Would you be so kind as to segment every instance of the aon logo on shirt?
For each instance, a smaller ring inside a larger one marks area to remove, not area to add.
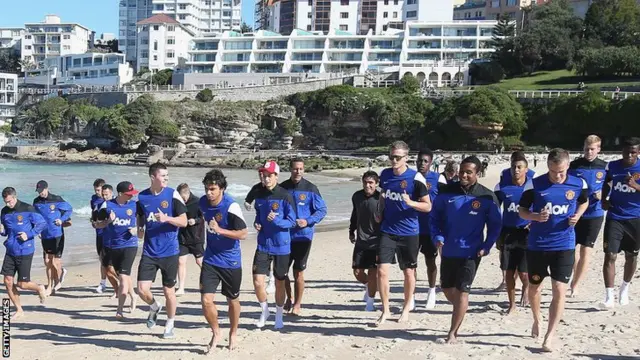
[[[560,215],[567,214],[569,209],[569,205],[554,205],[551,203],[547,203],[544,208],[545,209],[551,214],[554,215]]]
[[[637,191],[628,185],[621,182],[619,182],[614,186],[614,190],[625,193],[634,193]]]
[[[392,192],[389,190],[387,190],[385,194],[385,198],[395,201],[402,201],[402,197],[400,193]]]
[[[147,218],[146,217],[146,222],[152,223],[150,222],[156,222],[156,219],[154,214],[152,213],[151,212]]]
[[[116,218],[113,222],[114,225],[119,226],[130,226],[131,224],[131,219],[124,219]]]
[[[507,210],[508,212],[512,212],[516,213],[520,212],[518,210],[518,205],[516,203],[512,203],[508,206]]]

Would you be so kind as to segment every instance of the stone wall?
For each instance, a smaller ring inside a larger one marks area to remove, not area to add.
[[[70,94],[66,96],[69,101],[81,100],[82,99],[86,100],[95,105],[99,107],[109,107],[113,106],[117,104],[127,104],[127,94],[122,92],[106,92],[102,93],[88,93]]]
[[[30,146],[27,145],[23,146],[1,146],[0,152],[18,155],[26,155],[36,153],[42,151],[48,151],[52,149],[57,149],[57,146]]]

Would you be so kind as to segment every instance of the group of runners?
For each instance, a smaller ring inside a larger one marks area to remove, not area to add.
[[[601,140],[595,134],[586,138],[583,157],[571,162],[567,150],[551,149],[547,159],[548,172],[538,176],[529,168],[525,153],[513,152],[510,168],[504,170],[493,191],[477,182],[483,165],[475,155],[462,159],[457,174],[430,172],[434,154],[428,148],[419,151],[416,170],[408,167],[409,145],[399,140],[390,145],[390,166],[379,174],[369,169],[362,177],[362,189],[353,194],[349,238],[354,245],[352,266],[355,278],[367,287],[364,298],[366,311],[374,311],[376,292],[380,297],[383,310],[375,325],[380,326],[390,318],[389,266],[397,263],[404,275],[404,306],[398,322],[405,322],[416,306],[414,295],[419,252],[424,254],[428,284],[426,309],[436,307],[437,258],[440,253],[440,288],[454,309],[446,342],[455,343],[469,303],[469,294],[481,261],[497,243],[509,301],[508,315],[516,311],[516,277],[523,282],[521,305],[530,305],[533,315],[532,336],[538,337],[542,320],[540,311],[541,281],[551,276],[553,297],[543,349],[551,351],[556,328],[562,316],[567,289],[576,297],[603,221],[605,261],[603,267],[606,292],[603,307],[614,307],[615,256],[625,250],[625,272],[618,299],[621,305],[629,304],[629,285],[636,269],[640,238],[640,139],[632,138],[623,143],[622,159],[607,163],[598,158]],[[168,186],[168,169],[159,163],[149,166],[150,188],[139,192],[130,181],[119,182],[115,190],[102,179],[95,180],[91,221],[96,231],[96,246],[99,253],[102,281],[95,291],[105,292],[108,279],[118,299],[116,318],[122,318],[127,297],[131,299],[130,312],[135,310],[137,297],[130,274],[138,249],[138,239],[144,239],[137,275],[137,294],[149,307],[147,326],[153,328],[163,307],[167,315],[163,337],[173,338],[177,302],[176,295],[184,294],[187,256],[192,253],[201,269],[199,283],[203,313],[213,332],[208,349],[216,348],[221,336],[214,296],[218,289],[227,299],[230,323],[229,348],[234,349],[241,309],[239,299],[242,276],[240,241],[247,239],[248,227],[239,204],[226,191],[227,179],[218,168],[207,172],[202,181],[205,195],[198,199],[184,183],[175,190]],[[304,178],[304,160],[296,157],[289,162],[291,177],[279,184],[280,166],[274,161],[268,161],[258,170],[260,180],[247,195],[244,205],[247,210],[256,209],[252,225],[257,230],[257,245],[252,264],[253,285],[261,310],[256,326],[264,328],[271,315],[267,294],[275,292],[275,329],[283,329],[285,312],[300,316],[305,284],[305,272],[316,225],[327,215],[327,208],[316,186]],[[37,183],[38,196],[31,206],[18,200],[15,189],[8,187],[1,192],[6,205],[2,210],[0,235],[7,237],[2,273],[10,297],[16,308],[14,318],[23,315],[18,288],[37,292],[42,302],[62,285],[67,272],[60,260],[64,244],[64,228],[70,226],[71,206],[60,197],[49,193],[45,180]],[[37,236],[41,236],[48,279],[46,287],[30,281],[30,270]],[[160,269],[165,305],[156,300],[150,290]]]

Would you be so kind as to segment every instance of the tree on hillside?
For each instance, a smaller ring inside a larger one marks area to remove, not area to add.
[[[11,49],[2,49],[0,52],[0,72],[11,73],[17,74],[20,73],[20,57]]]
[[[173,70],[171,69],[164,69],[160,71],[159,71],[153,75],[152,81],[153,85],[171,85]]]
[[[586,14],[584,22],[584,38],[590,45],[609,46],[626,46],[639,44],[638,35],[640,31],[640,7],[635,0],[609,0],[605,1],[596,1],[591,4]]]
[[[507,75],[511,75],[517,73],[516,64],[514,55],[515,31],[515,23],[512,22],[507,13],[499,15],[498,22],[494,28],[490,46],[496,50],[491,55],[491,60],[499,64]]]

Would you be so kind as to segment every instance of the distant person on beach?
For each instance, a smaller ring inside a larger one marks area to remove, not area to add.
[[[599,158],[598,155],[601,149],[601,139],[596,135],[590,135],[585,139],[583,156],[571,162],[569,169],[569,174],[581,178],[586,182],[589,189],[589,207],[575,226],[576,248],[576,258],[574,266],[573,275],[570,285],[570,297],[577,295],[580,282],[586,273],[594,246],[603,224],[604,218],[604,211],[601,206],[602,190],[605,180],[607,162]]]
[[[99,256],[101,267],[101,272],[105,273],[106,277],[114,289],[113,297],[117,297],[119,285],[118,284],[118,277],[111,261],[111,245],[113,234],[113,232],[107,230],[102,233],[102,241],[101,252]],[[102,196],[103,200],[101,207],[107,202],[113,200],[113,187],[107,183],[102,186]],[[102,222],[108,220],[108,216],[109,214],[103,211],[99,210],[96,217],[97,221]],[[98,225],[96,222],[96,228]],[[105,224],[101,225],[105,227]]]
[[[438,255],[438,250],[433,242],[431,238],[429,220],[430,222],[430,213],[419,212],[419,224],[420,232],[419,236],[420,246],[420,252],[424,255],[428,281],[429,285],[429,291],[427,295],[426,309],[433,309],[436,304],[436,288],[437,272],[436,259]],[[447,184],[445,177],[437,171],[430,171],[432,160],[433,162],[433,153],[431,149],[426,148],[419,151],[417,158],[417,167],[419,172],[424,176],[430,199],[433,204],[439,191],[439,188]]]
[[[131,270],[137,253],[138,243],[138,236],[143,237],[143,233],[139,231],[136,217],[137,203],[131,199],[139,193],[129,181],[123,181],[116,186],[117,197],[103,202],[98,216],[105,219],[95,227],[105,229],[104,234],[109,237],[109,247],[106,252],[113,270],[118,276],[119,284],[117,288],[118,306],[116,312],[116,319],[124,318],[123,309],[127,294],[130,298],[130,313],[134,312],[136,308],[137,296],[134,290],[131,278]]]
[[[506,282],[506,289],[508,294],[509,306],[507,312],[508,316],[516,311],[515,291],[516,285],[516,278],[520,278],[523,285],[520,305],[524,307],[528,304],[528,281],[526,255],[527,239],[529,231],[530,221],[522,219],[519,215],[518,205],[527,183],[533,179],[529,177],[528,164],[523,152],[514,152],[511,157],[510,176],[502,176],[494,190],[499,203],[503,207],[502,224],[502,230],[496,246],[500,253],[500,267],[503,273],[503,282]]]
[[[458,181],[458,171],[459,167],[458,163],[452,160],[448,161],[447,160],[444,170],[441,174],[446,178],[447,184],[450,184]]]
[[[629,305],[629,288],[637,267],[637,259],[640,248],[640,161],[638,157],[640,153],[640,138],[634,137],[623,142],[622,153],[622,159],[610,162],[607,166],[605,181],[602,191],[602,207],[608,211],[604,229],[604,248],[605,256],[603,270],[606,292],[604,303],[604,308],[612,308],[614,304],[615,265],[617,256],[621,251],[625,251],[625,261],[623,279],[619,294],[619,305]]]
[[[187,275],[187,259],[189,254],[193,255],[198,266],[202,268],[202,259],[204,255],[204,224],[202,218],[202,213],[198,204],[199,199],[191,191],[189,187],[186,183],[182,183],[176,188],[185,204],[187,212],[187,227],[179,229],[179,237],[180,251],[178,273],[178,287],[176,291],[176,296],[180,296],[185,294],[185,290]]]
[[[61,258],[63,253],[65,239],[63,225],[66,222],[70,221],[73,209],[70,204],[61,197],[53,194],[49,192],[48,183],[43,180],[39,180],[36,186],[36,191],[38,195],[33,201],[33,206],[43,217],[46,221],[47,225],[40,235],[44,254],[44,260],[48,281],[47,292],[47,296],[60,289],[68,271],[63,267]]]
[[[291,229],[291,250],[289,260],[289,269],[292,265],[295,284],[294,288],[295,292],[292,303],[291,283],[287,275],[286,280],[286,286],[287,300],[285,304],[285,311],[291,310],[292,314],[299,315],[301,311],[301,303],[304,292],[304,272],[306,268],[314,233],[315,225],[321,222],[327,214],[327,207],[317,187],[312,183],[304,178],[304,162],[302,158],[295,158],[290,161],[290,177],[279,185],[289,192],[292,196],[296,206],[296,226]]]
[[[228,317],[230,322],[229,339],[229,350],[234,350],[241,309],[239,298],[242,278],[242,269],[241,250],[239,241],[246,239],[248,231],[240,206],[231,196],[225,193],[227,186],[227,181],[222,171],[215,169],[207,173],[202,181],[206,194],[199,199],[198,205],[206,225],[207,244],[200,276],[201,300],[204,315],[213,333],[211,340],[208,345],[207,352],[214,351],[221,338],[221,334],[218,319],[218,313],[214,300],[214,295],[221,283],[221,294],[227,298],[228,308]]]
[[[378,253],[378,288],[383,306],[382,313],[375,325],[380,326],[384,324],[390,315],[389,294],[390,290],[389,279],[390,266],[396,258],[399,266],[404,276],[404,301],[402,313],[398,322],[408,322],[409,312],[413,310],[415,306],[414,297],[417,262],[419,250],[419,227],[418,212],[431,212],[431,201],[424,176],[407,165],[409,147],[404,141],[395,141],[390,145],[389,156],[391,167],[384,169],[380,175],[380,185],[381,191],[380,204],[382,217],[381,222],[381,235]]]
[[[151,290],[151,285],[155,280],[158,270],[161,270],[163,291],[166,302],[167,321],[165,326],[163,338],[174,338],[174,325],[177,303],[174,287],[176,282],[179,259],[179,242],[178,237],[179,229],[187,226],[188,222],[185,204],[177,191],[168,187],[168,171],[165,165],[158,163],[154,163],[149,168],[149,175],[152,185],[138,194],[137,210],[139,235],[144,235],[143,253],[138,267],[138,290],[140,298],[150,306],[147,322],[147,327],[152,328],[156,325],[158,314],[163,306],[157,302]]]
[[[296,226],[296,206],[292,196],[288,191],[278,185],[279,166],[275,161],[271,160],[266,162],[264,166],[258,170],[263,173],[263,187],[255,196],[255,209],[256,213],[254,227],[258,232],[257,239],[257,247],[253,261],[253,279],[256,296],[261,308],[261,314],[255,326],[263,328],[270,314],[265,286],[265,278],[269,271],[272,261],[276,287],[275,295],[276,305],[275,329],[280,329],[284,327],[283,319],[285,298],[285,281],[288,271],[291,239],[290,230]]]
[[[470,291],[482,257],[487,256],[500,234],[502,221],[497,198],[492,191],[477,182],[479,172],[482,166],[480,160],[473,155],[462,160],[459,175],[459,181],[442,187],[436,199],[430,221],[432,239],[437,248],[441,249],[441,262],[440,277],[441,287],[448,301],[452,303],[453,309],[450,329],[446,338],[446,343],[456,343],[458,336],[458,332],[468,308]],[[487,230],[486,239],[484,234],[485,226]]]
[[[572,273],[575,257],[575,234],[574,227],[588,207],[588,186],[584,180],[568,174],[570,156],[566,150],[557,148],[550,151],[547,162],[548,173],[535,178],[526,185],[519,204],[519,213],[522,218],[531,222],[527,246],[527,261],[529,281],[529,299],[534,321],[531,332],[534,339],[539,336],[542,319],[541,306],[542,280],[550,275],[552,284],[552,301],[549,309],[549,323],[542,347],[544,351],[553,351],[552,344],[557,327],[563,315],[567,288]]]
[[[374,303],[375,295],[377,291],[377,254],[380,236],[380,223],[374,220],[381,215],[378,212],[378,204],[380,200],[380,192],[376,189],[379,185],[379,178],[377,173],[373,171],[366,171],[362,177],[362,185],[363,189],[356,191],[352,196],[352,211],[350,219],[349,232],[349,238],[354,247],[352,258],[352,267],[355,278],[366,287],[364,299],[366,303],[365,311],[375,311]]]
[[[47,226],[46,221],[34,207],[17,199],[17,194],[14,188],[6,186],[1,193],[6,206],[0,211],[0,236],[6,237],[4,244],[6,249],[1,272],[4,278],[4,282],[9,298],[17,309],[11,319],[21,318],[24,314],[21,304],[18,288],[24,290],[30,290],[38,293],[41,304],[46,300],[45,286],[32,282],[30,276],[33,257],[35,250],[35,239]],[[16,278],[17,283],[13,284]]]
[[[103,239],[102,237],[104,229],[96,228],[97,215],[100,208],[105,200],[102,196],[102,186],[106,184],[105,179],[99,178],[93,182],[94,193],[91,197],[90,201],[91,215],[91,223],[95,230],[96,234],[96,250],[99,258],[100,259],[102,252]],[[101,279],[100,284],[94,289],[98,293],[103,293],[106,289],[106,274],[99,259],[100,273]]]

